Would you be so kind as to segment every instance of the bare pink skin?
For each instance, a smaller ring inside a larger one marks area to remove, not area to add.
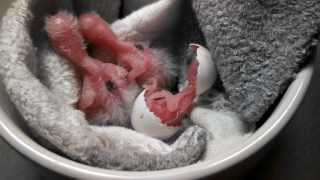
[[[180,126],[182,118],[189,113],[192,108],[193,102],[196,95],[196,79],[198,64],[194,62],[190,67],[188,77],[189,84],[187,88],[181,92],[175,95],[171,94],[169,91],[161,90],[168,81],[167,75],[154,54],[152,49],[148,48],[143,49],[139,49],[131,42],[120,41],[111,29],[108,23],[94,13],[89,13],[81,15],[78,22],[74,16],[65,12],[61,12],[47,19],[47,30],[53,46],[59,54],[67,59],[77,66],[83,78],[83,86],[79,103],[79,109],[89,114],[95,113],[102,107],[108,107],[108,103],[116,102],[121,96],[121,91],[125,89],[130,83],[136,82],[141,86],[146,87],[146,100],[148,108],[159,117],[163,123],[169,126]],[[94,53],[97,60],[89,56],[83,43],[84,39],[95,47]],[[110,82],[116,87],[114,91],[109,91],[106,86],[106,82]]]
[[[116,60],[116,62],[124,67],[130,71],[128,77],[129,81],[136,81],[140,84],[144,84],[151,78],[156,78],[161,85],[165,85],[166,77],[162,69],[158,67],[158,60],[152,53],[152,49],[148,48],[141,50],[135,47],[134,43],[130,42],[121,41],[117,38],[107,22],[97,15],[93,13],[87,13],[81,15],[79,19],[80,23],[80,30],[86,40],[94,45],[98,50],[103,51]]]
[[[188,72],[188,86],[183,90],[179,93],[175,95],[168,91],[159,89],[156,82],[150,84],[146,86],[146,90],[145,97],[148,108],[149,107],[150,111],[154,113],[158,117],[159,117],[162,123],[168,126],[172,126],[176,127],[181,126],[182,120],[184,117],[190,113],[193,107],[193,102],[196,96],[196,83],[198,67],[199,65],[197,61],[194,61],[190,66]]]
[[[53,46],[59,54],[67,59],[77,66],[83,77],[83,86],[80,99],[78,104],[80,109],[86,112],[104,105],[113,98],[115,98],[113,94],[107,90],[105,83],[108,82],[112,82],[119,89],[124,88],[128,83],[126,78],[128,73],[123,67],[108,63],[104,63],[89,56],[83,43],[82,36],[79,31],[78,21],[71,15],[65,12],[61,12],[47,19],[47,30]]]

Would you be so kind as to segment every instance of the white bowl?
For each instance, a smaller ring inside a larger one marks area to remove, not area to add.
[[[17,150],[34,161],[52,170],[65,175],[79,179],[101,180],[116,179],[154,180],[159,179],[193,179],[203,177],[210,175],[216,174],[242,161],[255,153],[261,149],[277,135],[289,121],[291,117],[301,102],[310,82],[313,72],[313,66],[308,66],[299,73],[295,80],[290,86],[273,112],[266,122],[245,142],[240,146],[229,152],[227,156],[220,160],[211,162],[209,161],[196,164],[187,167],[151,172],[137,172],[119,171],[105,170],[84,165],[73,161],[49,151],[30,138],[24,129],[21,123],[22,119],[17,114],[2,87],[0,93],[0,135]]]
[[[138,180],[175,179],[194,179],[217,174],[243,161],[260,150],[274,138],[283,128],[287,124],[303,98],[311,79],[313,72],[313,68],[310,64],[300,72],[294,81],[290,86],[273,112],[266,122],[246,141],[240,146],[232,150],[225,156],[218,160],[204,162],[180,168],[150,172],[139,172],[117,171],[101,169],[92,167],[79,163],[73,161],[52,152],[41,146],[28,135],[27,128],[24,127],[23,120],[16,111],[2,87],[0,87],[0,135],[17,150],[32,160],[52,170],[64,175],[78,179],[99,180],[117,179],[122,180],[127,179]],[[0,15],[2,15],[4,10],[8,7],[9,0],[2,0],[0,4]]]

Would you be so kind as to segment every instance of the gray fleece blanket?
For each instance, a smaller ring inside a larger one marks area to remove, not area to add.
[[[77,100],[77,82],[71,66],[53,52],[46,42],[47,38],[43,28],[44,17],[60,10],[69,10],[77,14],[88,11],[96,11],[107,20],[111,22],[116,20],[120,15],[129,13],[139,8],[140,5],[130,7],[131,0],[120,1],[103,1],[104,7],[100,5],[101,0],[84,1],[80,0],[70,1],[49,1],[54,4],[41,0],[17,0],[7,14],[2,23],[0,37],[0,76],[11,99],[37,137],[44,142],[74,160],[90,165],[104,168],[122,170],[157,170],[184,166],[197,162],[201,157],[206,148],[207,133],[201,128],[197,126],[191,126],[180,135],[171,145],[128,129],[120,127],[98,127],[89,125],[82,112],[76,110],[73,105]],[[169,38],[166,43],[175,42],[170,45],[171,49],[181,49],[177,52],[177,57],[186,58],[184,53],[189,42],[199,42],[208,46],[216,61],[223,87],[218,89],[222,94],[212,93],[216,96],[211,100],[212,110],[197,108],[193,111],[191,118],[194,123],[204,127],[209,123],[207,130],[223,143],[225,136],[235,136],[240,137],[247,132],[247,125],[239,120],[258,121],[273,102],[285,89],[299,68],[299,64],[303,62],[318,30],[320,21],[320,3],[316,0],[297,1],[291,0],[271,0],[267,1],[251,0],[171,0],[179,2],[182,7],[180,24],[183,29],[171,33],[179,33],[181,38]],[[131,28],[119,29],[119,34],[128,34],[128,39],[145,40],[141,32],[148,34],[147,38],[153,38],[155,29],[146,28],[151,32],[141,31],[149,22],[142,20],[132,26],[136,32],[131,34],[126,31]],[[125,21],[116,21],[115,27],[120,27],[140,18],[129,18]],[[32,72],[31,68],[27,66],[27,57],[31,57],[31,64],[36,67],[40,66],[40,72]],[[181,74],[184,74],[185,61],[181,61]],[[152,19],[161,22],[157,18],[166,14],[156,12],[160,15]],[[209,143],[210,148],[217,149],[216,144]],[[140,0],[139,4],[152,3]],[[107,12],[105,6],[114,10]],[[228,144],[236,144],[231,139]],[[170,2],[170,0],[159,0],[165,2]],[[56,67],[61,71],[53,71]],[[56,81],[57,77],[61,77],[60,81]],[[208,117],[200,116],[206,113]],[[33,56],[29,54],[38,54]]]
[[[231,103],[232,108],[236,110],[242,117],[245,121],[255,122],[260,120],[262,116],[274,102],[279,95],[284,91],[299,69],[299,65],[303,63],[307,56],[311,46],[315,44],[315,38],[319,30],[320,20],[320,1],[316,0],[305,0],[301,1],[297,0],[193,0],[192,5],[211,52],[216,59],[219,73],[228,99]]]

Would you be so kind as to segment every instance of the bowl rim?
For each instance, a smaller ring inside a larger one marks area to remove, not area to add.
[[[0,135],[12,146],[18,151],[30,159],[47,168],[64,175],[79,179],[102,180],[110,179],[121,180],[125,179],[134,180],[181,179],[193,179],[215,174],[233,166],[234,165],[246,159],[251,155],[254,154],[274,138],[284,127],[289,121],[301,102],[308,88],[313,74],[314,68],[310,63],[300,71],[283,96],[281,100],[269,118],[256,132],[241,145],[228,153],[226,158],[221,159],[217,161],[209,161],[197,163],[189,166],[172,169],[156,171],[140,172],[119,171],[107,170],[88,166],[68,159],[58,155],[46,149],[34,141],[29,137],[11,121],[0,107]]]

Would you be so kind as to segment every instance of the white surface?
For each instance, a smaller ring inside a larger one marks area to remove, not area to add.
[[[151,112],[150,111],[146,104],[144,96],[145,92],[144,90],[137,98],[133,107],[133,109],[131,119],[132,125],[135,130],[155,138],[161,139],[165,139],[169,138],[175,134],[179,129],[180,128],[173,127],[169,127],[163,124],[160,119]]]
[[[217,77],[217,73],[215,64],[213,59],[208,49],[198,44],[190,44],[191,46],[195,46],[197,47],[196,58],[198,60],[199,64],[197,79],[197,95],[200,95],[207,91],[212,87],[215,82]]]
[[[197,107],[192,111],[191,115],[191,119],[193,123],[198,125],[203,128],[207,129],[211,136],[208,139],[208,143],[206,153],[204,154],[203,161],[211,160],[215,160],[224,155],[229,149],[233,149],[240,145],[253,134],[249,130],[250,128],[248,124],[240,120],[240,119],[236,113],[228,111],[219,111],[203,108]]]

